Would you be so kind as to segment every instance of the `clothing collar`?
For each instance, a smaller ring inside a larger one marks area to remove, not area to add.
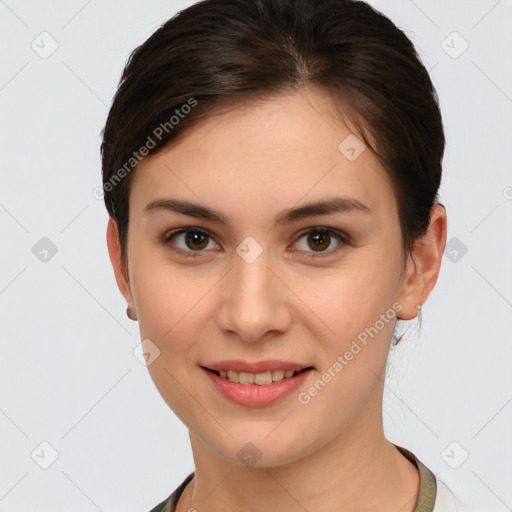
[[[419,474],[420,481],[417,502],[413,512],[433,512],[436,498],[437,486],[435,475],[410,451],[403,447],[393,444],[397,449],[417,467]],[[191,472],[185,479],[176,489],[166,501],[164,507],[159,509],[162,512],[175,512],[176,506],[181,495],[187,485],[194,476],[195,472]],[[153,509],[157,512],[157,509]]]
[[[403,447],[393,444],[397,449],[417,467],[420,479],[419,490],[416,506],[413,512],[433,512],[437,493],[437,484],[435,476],[430,469],[423,464],[412,452]]]

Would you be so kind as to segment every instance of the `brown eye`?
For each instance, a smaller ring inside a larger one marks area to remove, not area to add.
[[[185,236],[185,243],[187,247],[193,250],[200,250],[205,248],[208,244],[208,240],[207,235],[200,232],[187,232]]]
[[[345,245],[349,245],[349,238],[348,236],[333,230],[325,228],[314,228],[302,233],[302,234],[296,243],[294,250],[304,251],[302,252],[310,253],[309,256],[317,256],[313,253],[318,253],[319,256],[327,256],[337,252]]]
[[[312,232],[308,235],[307,239],[309,247],[315,250],[323,250],[329,247],[331,239],[330,235],[326,232]]]
[[[215,248],[218,247],[211,237],[208,233],[199,229],[183,228],[167,234],[164,239],[164,243],[175,246],[174,250],[181,253],[187,253],[192,256],[194,252],[204,252],[203,250],[207,248]],[[213,244],[210,247],[209,244]]]

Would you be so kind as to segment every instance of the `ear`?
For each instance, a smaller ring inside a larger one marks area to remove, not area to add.
[[[109,218],[107,229],[107,243],[109,255],[113,268],[117,284],[128,305],[133,307],[134,303],[129,280],[127,269],[122,260],[121,255],[121,248],[117,223],[111,218]]]
[[[419,311],[416,305],[423,305],[437,282],[446,243],[447,229],[447,222],[446,211],[440,203],[435,203],[432,208],[430,214],[430,223],[427,233],[417,241],[411,254],[409,255],[398,300],[402,306],[400,313],[397,317],[404,320],[409,320],[417,316]]]

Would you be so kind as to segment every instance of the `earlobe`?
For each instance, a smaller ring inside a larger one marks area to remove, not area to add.
[[[129,305],[133,305],[133,299],[131,291],[127,269],[121,257],[121,247],[119,239],[119,234],[117,224],[112,218],[109,218],[106,236],[109,255],[114,272],[116,281],[119,289],[125,299]]]
[[[424,304],[437,281],[439,274],[443,255],[446,243],[447,223],[446,212],[443,206],[437,203],[431,209],[429,229],[425,235],[417,241],[412,252],[409,256],[406,272],[403,279],[402,289],[398,300],[402,305],[398,319],[409,320],[415,318],[421,308],[417,307]]]

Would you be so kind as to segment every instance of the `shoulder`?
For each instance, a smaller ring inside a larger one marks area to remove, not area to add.
[[[414,512],[470,512],[470,510],[459,497],[455,495],[449,487],[441,480],[420,460],[410,450],[395,444],[399,451],[413,462],[417,466],[420,477],[420,485],[417,503]]]
[[[168,506],[170,500],[172,495],[171,495],[153,508],[148,512],[168,512],[169,509]]]
[[[436,498],[433,512],[475,512],[470,509],[468,504],[463,501],[461,497],[456,495],[452,491],[443,481],[436,477]]]
[[[455,496],[445,483],[437,478],[436,479],[436,497],[433,512],[461,512],[457,503]]]
[[[185,479],[172,493],[170,496],[161,502],[148,512],[175,512],[176,505],[184,489],[194,476],[195,472],[191,472]]]

